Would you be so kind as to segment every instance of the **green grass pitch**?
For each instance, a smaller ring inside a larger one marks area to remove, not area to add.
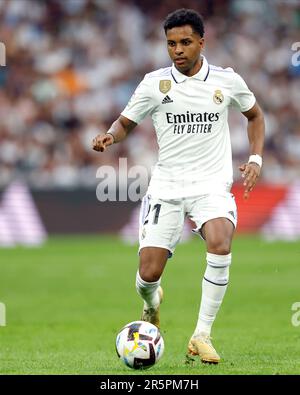
[[[160,362],[149,370],[140,372],[131,370],[119,361],[115,352],[115,336],[119,329],[128,322],[139,319],[142,305],[135,289],[135,276],[138,260],[135,246],[125,245],[116,238],[93,236],[51,238],[43,248],[0,249],[0,301],[6,304],[7,325],[0,328],[0,374],[169,374],[300,374],[300,326],[292,326],[292,304],[300,300],[299,284],[300,274],[300,243],[268,243],[257,237],[236,236],[233,246],[233,263],[231,267],[230,282],[225,299],[213,328],[213,343],[223,359],[219,365],[203,365],[199,361],[187,366],[185,356],[187,343],[196,323],[199,306],[202,276],[205,268],[205,245],[196,237],[188,243],[179,245],[173,258],[168,262],[162,282],[166,296],[161,307],[161,322],[165,345],[165,352]]]

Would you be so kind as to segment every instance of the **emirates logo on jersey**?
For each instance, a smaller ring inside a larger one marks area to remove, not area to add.
[[[170,112],[166,112],[166,119],[168,124],[173,124],[174,128],[173,130],[174,134],[204,134],[211,133],[212,131],[213,122],[217,122],[219,120],[220,112],[212,113],[205,112],[203,113],[193,113],[187,110],[186,113],[178,114],[174,114]]]
[[[224,97],[221,91],[222,90],[216,90],[214,93],[213,97],[213,101],[217,104],[221,104],[224,100]]]

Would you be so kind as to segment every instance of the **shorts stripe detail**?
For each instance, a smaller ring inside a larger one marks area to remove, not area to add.
[[[144,196],[142,203],[142,212],[141,221],[143,225],[145,218],[145,217],[147,213],[149,205],[149,196]]]

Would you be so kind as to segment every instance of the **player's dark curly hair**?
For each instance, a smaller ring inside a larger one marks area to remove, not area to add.
[[[167,33],[167,30],[171,29],[175,27],[181,27],[179,26],[189,25],[192,27],[193,31],[197,33],[202,37],[204,36],[204,26],[202,16],[194,10],[190,9],[181,8],[181,9],[176,10],[168,15],[165,20],[163,25],[165,33]]]

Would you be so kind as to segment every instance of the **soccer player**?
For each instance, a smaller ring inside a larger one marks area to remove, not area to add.
[[[154,170],[141,210],[140,233],[140,263],[136,278],[137,291],[144,301],[142,320],[148,321],[160,327],[159,308],[163,294],[160,284],[165,265],[178,243],[186,215],[196,223],[194,231],[205,241],[207,266],[202,283],[202,296],[197,324],[188,344],[188,354],[199,355],[201,362],[218,363],[221,359],[211,343],[211,329],[225,294],[229,279],[229,269],[231,262],[231,244],[237,221],[236,203],[230,192],[233,180],[231,144],[228,123],[228,108],[234,106],[248,119],[249,160],[239,167],[243,181],[245,199],[253,189],[261,172],[264,137],[264,117],[254,95],[248,88],[242,77],[231,68],[223,68],[210,65],[201,53],[204,47],[204,29],[202,17],[192,9],[179,9],[168,15],[164,23],[168,52],[173,65],[147,74],[137,88],[123,112],[106,133],[96,136],[93,141],[93,149],[102,152],[109,146],[125,139],[135,126],[150,113],[156,131],[159,148],[159,158]]]

